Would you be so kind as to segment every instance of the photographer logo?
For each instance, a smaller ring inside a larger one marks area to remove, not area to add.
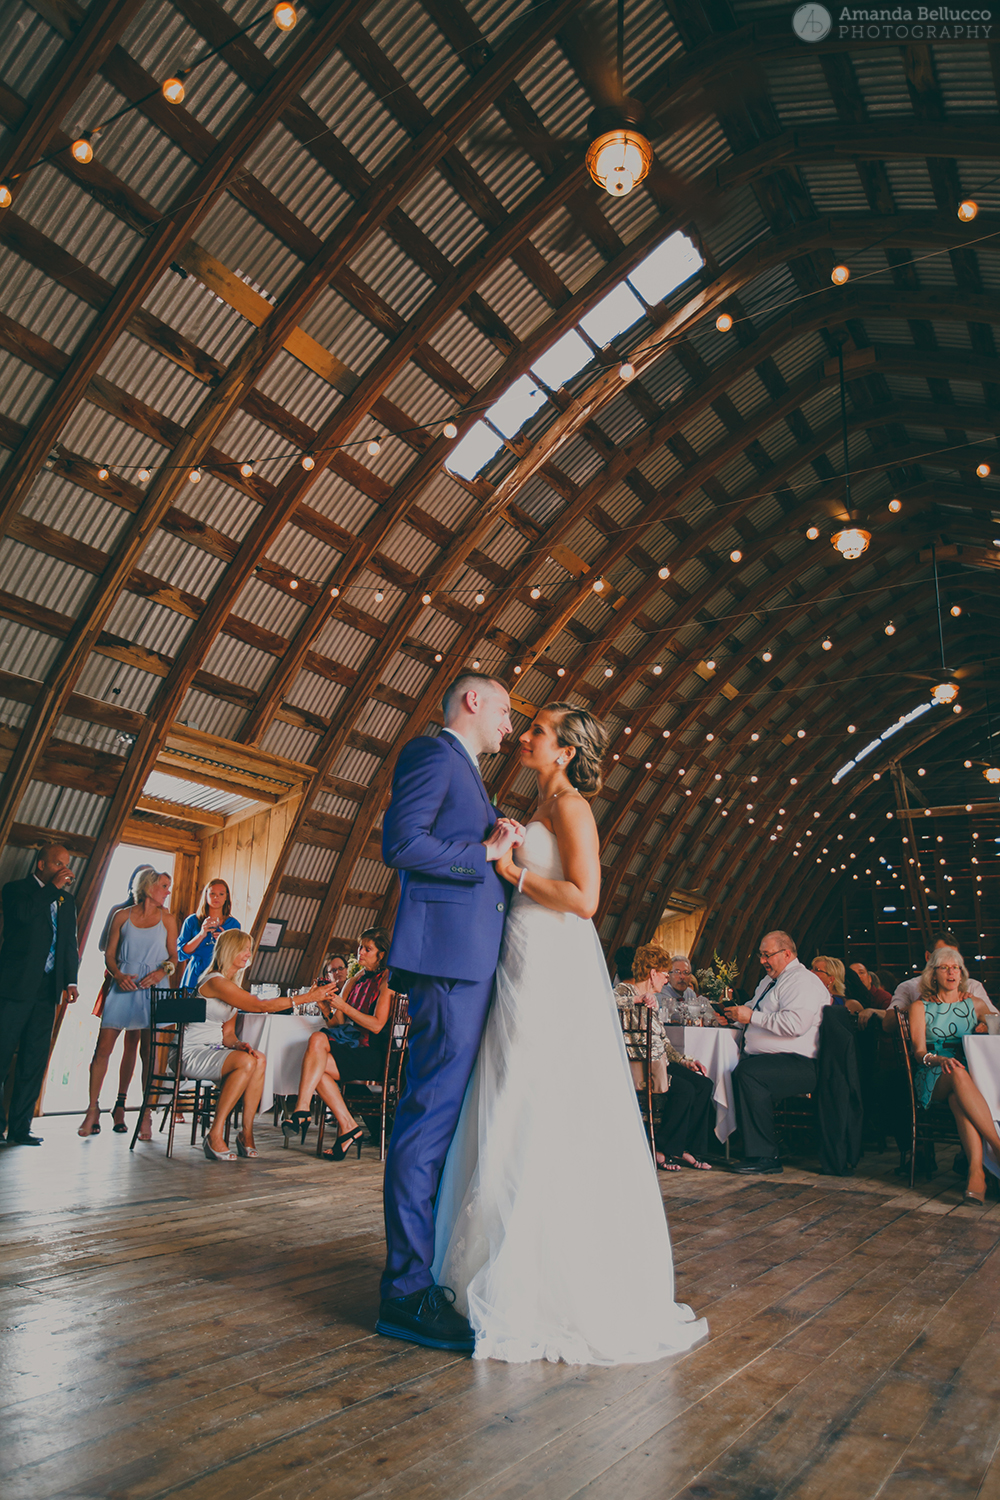
[[[803,41],[809,43],[817,43],[823,41],[830,33],[832,26],[832,18],[830,13],[822,4],[801,4],[795,11],[792,18],[792,27],[798,37]]]

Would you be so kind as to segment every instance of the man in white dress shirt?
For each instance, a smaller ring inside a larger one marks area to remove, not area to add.
[[[920,997],[921,975],[916,975],[902,982],[896,989],[889,1005],[884,1012],[879,1010],[863,1011],[858,1018],[860,1024],[865,1025],[872,1016],[879,1017],[884,1031],[890,1032],[898,1028],[898,1012],[908,1012],[912,1003]],[[929,962],[933,952],[943,947],[953,948],[958,952],[958,941],[955,935],[948,931],[932,932],[930,945],[925,951],[925,959]],[[968,992],[973,998],[983,1000],[991,1012],[996,1013],[996,1009],[980,981],[970,978],[968,982]]]
[[[745,1157],[733,1170],[742,1175],[781,1174],[783,1167],[777,1153],[773,1117],[774,1104],[787,1096],[813,1092],[816,1087],[820,1024],[830,997],[824,982],[797,960],[797,948],[792,938],[784,931],[772,931],[763,937],[758,955],[765,972],[749,1006],[731,1006],[726,1011],[727,1019],[745,1026],[743,1056],[732,1074],[738,1123],[743,1135]]]

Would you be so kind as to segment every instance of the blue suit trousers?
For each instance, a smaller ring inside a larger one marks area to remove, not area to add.
[[[475,982],[413,975],[409,991],[409,1031],[406,1086],[398,1107],[385,1167],[384,1201],[387,1259],[381,1285],[383,1299],[403,1296],[430,1286],[434,1246],[434,1204],[444,1164],[478,1052],[492,993],[493,976]]]

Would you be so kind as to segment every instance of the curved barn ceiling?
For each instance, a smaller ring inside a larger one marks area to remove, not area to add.
[[[197,0],[9,0],[0,106],[9,207],[0,212],[0,469],[3,758],[0,833],[9,855],[53,828],[86,864],[80,899],[90,911],[113,848],[128,829],[189,827],[181,792],[163,795],[162,771],[221,788],[239,771],[249,804],[300,792],[256,920],[280,916],[300,939],[266,964],[282,979],[311,975],[329,938],[394,913],[394,882],[378,861],[378,829],[399,745],[437,720],[443,686],[474,660],[510,684],[519,719],[554,696],[585,703],[609,722],[614,760],[596,809],[606,865],[600,932],[607,946],[649,937],[672,890],[708,904],[705,940],[733,947],[771,919],[794,924],[830,889],[904,795],[889,759],[935,738],[950,804],[996,802],[974,762],[988,753],[986,702],[996,675],[1000,276],[999,45],[984,39],[798,39],[787,8],[713,0],[627,0],[625,83],[657,118],[654,171],[622,200],[597,190],[584,169],[587,119],[601,100],[586,33],[614,52],[614,3],[315,0],[284,33],[264,5]],[[926,699],[943,650],[961,685],[959,704],[919,714],[834,784],[837,769]],[[485,770],[503,808],[525,814],[531,790],[508,753]],[[491,412],[494,455],[464,478],[447,465]],[[680,284],[654,253],[680,230],[698,253]],[[496,404],[522,376],[536,406],[500,433]],[[863,556],[848,562],[829,543],[852,516],[872,534]],[[808,831],[846,834],[840,868],[804,847]],[[561,384],[549,353],[564,336],[582,353]],[[184,69],[184,103],[167,103],[159,85]],[[76,162],[69,145],[95,128],[92,162]]]

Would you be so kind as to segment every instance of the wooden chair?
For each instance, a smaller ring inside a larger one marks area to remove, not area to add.
[[[645,1011],[644,1024],[638,1029],[629,1026],[630,1010],[633,1015],[636,1007],[618,1007],[618,1015],[627,1049],[639,1054],[638,1058],[629,1060],[642,1062],[644,1081],[636,1084],[636,1092],[641,1114],[646,1126],[648,1139],[654,1162],[656,1158],[655,1127],[653,1108],[653,1071],[651,1066],[653,1010],[649,1007],[643,1007]]]
[[[388,1040],[379,1094],[374,1094],[364,1081],[348,1081],[342,1087],[345,1101],[355,1114],[359,1114],[368,1122],[367,1116],[373,1117],[377,1107],[379,1124],[380,1162],[385,1160],[388,1140],[402,1088],[409,1027],[408,998],[405,993],[394,992],[386,1025]],[[321,1102],[315,1155],[321,1156],[329,1111]]]
[[[179,1062],[182,1052],[184,1031],[187,1024],[204,1021],[206,1008],[204,998],[193,991],[155,987],[150,990],[151,1012],[151,1039],[150,1064],[142,1102],[130,1145],[134,1149],[146,1110],[155,1110],[166,1095],[167,1105],[160,1128],[169,1120],[166,1156],[172,1156],[176,1122],[182,1107],[192,1111],[192,1145],[199,1115],[203,1111],[200,1096],[203,1086],[192,1080],[185,1089]]]
[[[935,1159],[934,1146],[936,1141],[957,1145],[961,1150],[961,1140],[950,1107],[946,1104],[933,1104],[926,1110],[918,1106],[916,1097],[909,1022],[908,1015],[901,1010],[898,1017],[899,1033],[907,1081],[912,1122],[912,1131],[910,1153],[910,1188],[915,1186],[918,1145],[923,1146],[932,1166],[928,1175],[932,1175]]]

